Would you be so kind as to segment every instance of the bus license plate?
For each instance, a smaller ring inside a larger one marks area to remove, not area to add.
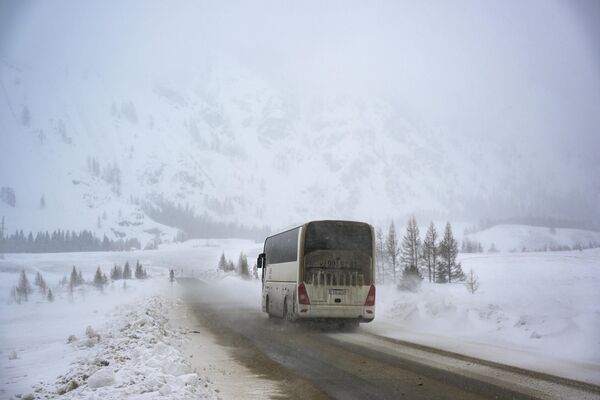
[[[329,289],[329,294],[332,295],[345,295],[346,293],[346,289]]]

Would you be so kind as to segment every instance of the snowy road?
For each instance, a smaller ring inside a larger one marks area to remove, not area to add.
[[[290,398],[328,398],[361,399],[405,398],[418,399],[480,399],[484,398],[545,399],[573,398],[582,399],[600,399],[600,387],[492,363],[374,335],[361,329],[353,333],[336,332],[322,327],[294,324],[286,324],[268,319],[262,312],[212,290],[210,285],[200,283],[189,287],[188,306],[199,323],[217,337],[220,344],[230,348],[234,357],[258,376],[271,380],[277,388],[277,394]]]

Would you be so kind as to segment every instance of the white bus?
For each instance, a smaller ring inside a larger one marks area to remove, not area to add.
[[[356,325],[360,322],[369,322],[373,320],[375,311],[375,287],[374,283],[375,239],[373,227],[367,223],[348,221],[335,221],[328,220],[309,222],[303,225],[266,238],[263,252],[258,256],[257,267],[262,269],[262,310],[272,317],[278,317],[290,320],[313,319],[330,319],[350,325]]]

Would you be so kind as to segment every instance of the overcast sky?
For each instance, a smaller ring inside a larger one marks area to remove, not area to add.
[[[517,127],[533,135],[577,136],[582,142],[597,144],[600,109],[600,6],[594,1],[486,1],[375,2],[323,1],[307,2],[170,2],[112,1],[106,2],[46,1],[2,2],[1,55],[3,61],[21,68],[43,63],[45,69],[79,66],[111,75],[152,79],[201,66],[218,59],[252,68],[278,84],[293,89],[329,88],[334,91],[383,93],[415,113],[445,124],[457,124],[462,128],[482,131],[492,119],[497,130],[511,130]]]
[[[85,70],[134,88],[137,83],[149,84],[166,77],[184,78],[210,66],[234,65],[251,70],[281,90],[299,94],[325,92],[383,96],[410,118],[423,121],[447,134],[498,135],[530,149],[539,146],[544,151],[530,152],[533,163],[577,163],[598,171],[600,164],[600,2],[593,0],[558,1],[548,0],[509,1],[308,1],[297,2],[217,1],[210,2],[74,1],[0,1],[0,61],[15,68],[33,70],[52,81],[67,68]],[[597,174],[590,173],[590,180],[598,182]]]

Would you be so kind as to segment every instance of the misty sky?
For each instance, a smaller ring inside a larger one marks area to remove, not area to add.
[[[447,135],[500,136],[532,151],[526,152],[534,165],[579,164],[590,170],[589,180],[599,182],[594,172],[600,169],[600,3],[594,0],[578,1],[533,0],[484,2],[478,1],[441,2],[378,1],[244,2],[166,2],[116,1],[100,2],[46,1],[2,2],[0,14],[0,61],[13,68],[30,70],[51,81],[68,69],[85,71],[132,88],[164,79],[186,80],[201,70],[229,65],[247,68],[281,90],[296,94],[333,93],[382,96],[410,118],[423,121]]]

